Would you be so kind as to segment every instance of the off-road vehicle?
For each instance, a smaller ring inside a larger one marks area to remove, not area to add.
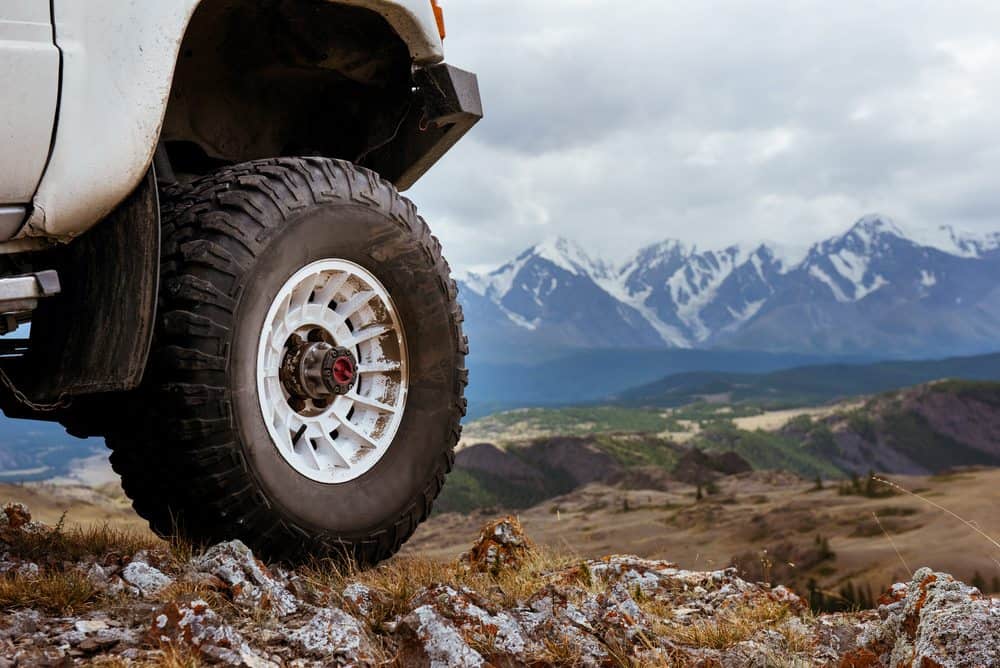
[[[369,563],[395,552],[428,514],[450,468],[464,410],[466,342],[454,283],[437,241],[410,201],[399,196],[483,116],[475,76],[443,63],[444,20],[437,0],[3,0],[0,14],[0,334],[31,322],[28,339],[2,338],[0,405],[8,416],[61,422],[76,437],[102,436],[133,505],[159,534],[181,534],[200,542],[239,538],[271,557],[291,559],[340,550]]]

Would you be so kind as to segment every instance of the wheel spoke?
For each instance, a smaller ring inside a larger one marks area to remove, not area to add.
[[[324,286],[317,294],[316,299],[316,303],[327,306],[333,301],[336,295],[347,283],[351,275],[346,272],[340,272],[329,276]]]
[[[401,366],[398,362],[386,361],[385,362],[365,363],[358,365],[357,372],[360,374],[387,373],[401,370]]]
[[[371,291],[360,291],[343,304],[336,309],[337,314],[346,319],[351,316],[362,308],[377,295]]]
[[[335,466],[339,468],[350,469],[351,465],[350,461],[341,451],[333,439],[326,435],[326,437],[317,440],[319,447],[328,452],[331,458],[335,460]]]
[[[374,325],[358,331],[354,333],[352,339],[343,343],[345,347],[351,348],[363,342],[380,337],[383,335],[392,331],[392,327],[387,325]]]
[[[378,448],[379,442],[366,433],[358,426],[352,423],[344,417],[338,415],[337,417],[340,421],[340,428],[345,429],[362,440],[368,446],[362,445],[362,447]]]
[[[308,452],[308,457],[313,463],[314,467],[318,470],[322,470],[322,463],[317,454],[314,442],[310,439],[305,441],[303,448]]]
[[[314,276],[306,280],[303,280],[292,292],[289,307],[289,311],[295,311],[300,309],[308,303],[316,287],[318,277]]]
[[[384,413],[396,413],[396,407],[386,404],[382,402],[356,393],[351,393],[347,398],[357,403],[377,410]]]

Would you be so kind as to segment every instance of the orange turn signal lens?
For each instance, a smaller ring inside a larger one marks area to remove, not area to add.
[[[437,0],[431,0],[432,5],[439,33],[442,40],[446,38],[446,29],[443,10],[439,5]]]

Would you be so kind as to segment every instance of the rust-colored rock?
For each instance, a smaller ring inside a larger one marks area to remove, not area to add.
[[[871,650],[865,649],[857,649],[846,654],[842,657],[839,666],[842,668],[878,668],[882,665],[877,654]]]
[[[154,646],[176,646],[190,648],[209,661],[232,666],[248,666],[252,668],[267,668],[276,665],[260,656],[251,648],[241,635],[224,622],[202,599],[185,602],[171,602],[162,607],[155,615],[147,636],[147,642]]]
[[[472,549],[461,557],[460,561],[475,571],[495,574],[507,569],[518,569],[531,557],[535,549],[534,544],[526,535],[518,518],[514,516],[509,516],[490,523],[483,527],[479,540],[473,545]]]
[[[22,529],[31,523],[32,518],[29,509],[23,504],[18,503],[6,505],[3,509],[5,520],[3,523],[4,528],[14,531]]]

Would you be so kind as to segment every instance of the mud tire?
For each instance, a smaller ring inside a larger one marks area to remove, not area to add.
[[[376,563],[394,554],[428,516],[451,468],[465,410],[464,390],[468,378],[464,363],[467,350],[456,286],[438,243],[410,201],[374,173],[342,161],[318,158],[286,158],[256,161],[224,169],[163,194],[162,276],[154,345],[142,387],[122,401],[127,415],[105,433],[113,464],[136,511],[162,536],[180,534],[200,544],[239,538],[267,558],[295,561],[345,552],[362,563]],[[326,486],[299,475],[276,453],[260,414],[252,360],[267,304],[288,277],[310,262],[330,256],[354,261],[372,272],[388,288],[401,314],[410,352],[410,392],[402,422],[388,453],[370,472],[348,483]]]

